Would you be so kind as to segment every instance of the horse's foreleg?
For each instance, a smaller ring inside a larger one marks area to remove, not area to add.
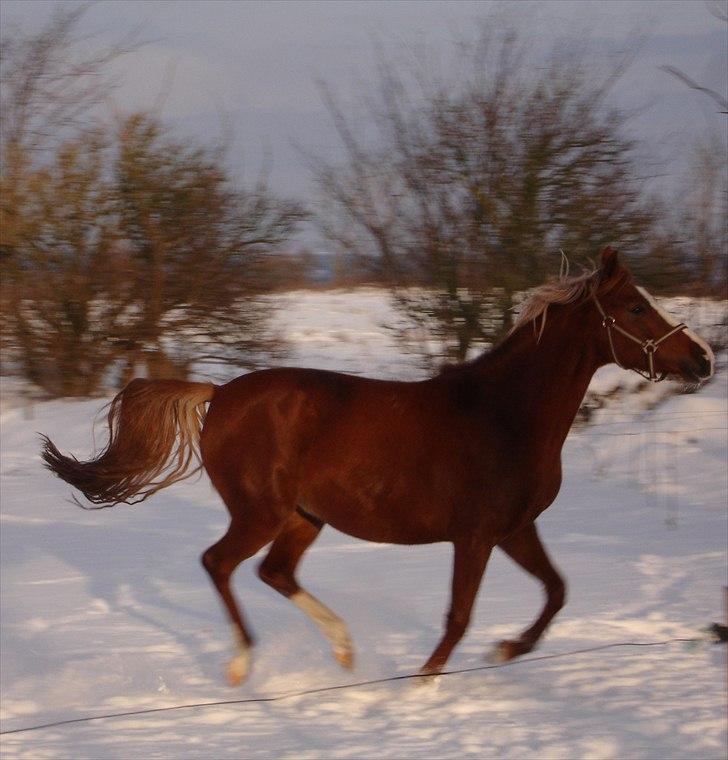
[[[275,536],[275,530],[261,530],[258,522],[258,529],[251,530],[251,524],[255,526],[256,520],[233,520],[224,536],[216,543],[205,551],[201,560],[221,597],[232,623],[236,654],[229,664],[227,670],[228,682],[232,685],[237,685],[245,679],[249,670],[250,650],[253,640],[246,627],[236,601],[230,587],[230,579],[233,572],[242,561],[251,556]]]
[[[499,643],[492,654],[492,659],[499,661],[507,661],[532,650],[555,615],[565,604],[565,584],[562,578],[551,562],[540,540],[534,523],[498,544],[510,557],[524,569],[543,583],[546,594],[546,601],[541,613],[534,623],[514,640],[506,640]]]
[[[314,622],[331,644],[335,658],[344,667],[350,670],[353,666],[353,650],[350,636],[346,624],[334,613],[314,596],[301,588],[295,577],[295,570],[303,554],[320,533],[323,523],[305,514],[293,513],[276,538],[263,562],[259,565],[258,574],[260,578],[274,589],[289,599]]]
[[[454,543],[454,555],[451,602],[444,634],[431,656],[421,670],[421,674],[437,674],[442,670],[452,651],[464,634],[469,623],[472,609],[492,547],[486,545],[469,543]]]

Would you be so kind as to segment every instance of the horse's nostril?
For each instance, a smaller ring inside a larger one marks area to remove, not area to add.
[[[693,345],[691,353],[699,372],[700,376],[707,376],[711,374],[712,364],[711,358],[705,348],[699,345]]]
[[[686,360],[679,362],[680,369],[683,378],[691,382],[701,381],[710,377],[712,368],[711,362],[708,357],[704,356],[694,357],[692,361]]]
[[[698,359],[699,372],[701,376],[705,377],[709,375],[711,371],[711,362],[709,358],[703,353]]]
[[[701,355],[694,354],[692,363],[686,361],[681,363],[682,370],[696,379],[705,379],[711,375],[712,365],[710,358],[703,353],[699,354]]]

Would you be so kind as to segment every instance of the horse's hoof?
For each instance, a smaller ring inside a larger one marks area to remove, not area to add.
[[[503,646],[503,642],[493,646],[490,650],[486,652],[485,657],[486,662],[492,665],[497,665],[506,662],[508,658]]]
[[[352,649],[335,649],[333,652],[335,658],[342,668],[352,671],[354,667],[354,654]]]
[[[486,660],[492,664],[503,664],[531,651],[532,647],[525,643],[519,640],[503,640],[493,647],[486,655]]]
[[[424,681],[431,680],[431,678],[440,675],[441,671],[442,671],[443,663],[439,664],[430,664],[426,664],[420,669],[418,675],[422,678],[418,679]]]
[[[415,678],[414,681],[415,686],[420,687],[436,688],[442,681],[442,677],[439,672],[427,673],[420,671],[419,677]]]
[[[227,670],[227,681],[229,686],[233,687],[238,686],[244,682],[248,675],[250,659],[249,655],[246,651],[241,653],[236,656],[228,663]]]

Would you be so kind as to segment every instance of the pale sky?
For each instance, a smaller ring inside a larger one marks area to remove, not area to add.
[[[475,19],[504,8],[521,19],[535,46],[548,47],[559,35],[580,34],[589,29],[596,57],[620,50],[636,31],[650,35],[639,56],[615,93],[622,105],[646,107],[631,126],[663,175],[677,175],[679,160],[708,126],[725,130],[726,121],[709,101],[658,69],[661,64],[676,66],[704,85],[725,93],[727,60],[726,25],[709,13],[705,0],[562,0],[500,3],[451,0],[398,0],[365,2],[357,0],[262,2],[102,0],[94,5],[84,21],[84,30],[115,38],[137,26],[149,44],[125,59],[120,69],[121,86],[111,96],[111,106],[122,112],[153,107],[164,89],[165,73],[174,72],[161,115],[181,132],[203,137],[219,128],[221,111],[228,115],[235,134],[230,161],[236,170],[253,179],[267,153],[272,157],[271,185],[279,193],[306,198],[313,192],[309,176],[295,144],[325,154],[335,150],[333,134],[315,82],[323,79],[344,98],[373,80],[374,39],[394,54],[424,44],[435,52],[446,48],[448,41],[472,28]],[[47,18],[56,2],[33,0],[4,0],[0,8],[0,23],[35,28]]]

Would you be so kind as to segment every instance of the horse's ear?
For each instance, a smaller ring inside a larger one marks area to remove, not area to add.
[[[606,246],[601,253],[601,280],[603,281],[612,277],[616,272],[619,267],[618,251],[610,246]]]

